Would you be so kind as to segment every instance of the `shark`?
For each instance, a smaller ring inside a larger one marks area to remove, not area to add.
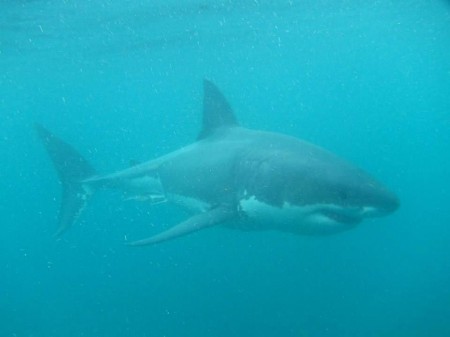
[[[399,208],[399,198],[383,184],[357,166],[318,146],[289,135],[245,128],[239,125],[231,105],[215,84],[205,79],[203,83],[203,116],[201,130],[195,142],[163,156],[108,174],[99,174],[77,150],[41,125],[36,123],[37,134],[42,141],[56,169],[62,189],[61,203],[58,218],[58,228],[54,236],[59,237],[76,222],[92,195],[99,189],[117,189],[123,192],[125,198],[143,201],[153,204],[168,202],[181,206],[191,211],[191,216],[166,230],[144,239],[127,243],[132,246],[152,245],[216,226],[258,231],[271,230],[301,235],[324,236],[346,231],[356,227],[365,219],[389,215]]]

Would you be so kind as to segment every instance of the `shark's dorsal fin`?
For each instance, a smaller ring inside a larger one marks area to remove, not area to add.
[[[220,91],[215,84],[205,79],[204,82],[203,117],[203,122],[202,129],[197,139],[202,139],[207,137],[213,133],[217,129],[223,127],[228,127],[239,126],[230,105],[224,96]]]

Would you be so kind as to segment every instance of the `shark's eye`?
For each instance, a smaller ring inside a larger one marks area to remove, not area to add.
[[[345,200],[344,201],[348,199],[348,193],[346,191],[342,190],[339,191],[339,196],[341,200]]]

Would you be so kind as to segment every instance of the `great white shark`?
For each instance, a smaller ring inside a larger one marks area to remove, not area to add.
[[[134,246],[151,245],[192,233],[207,228],[221,225],[248,230],[275,230],[302,235],[328,235],[355,228],[363,219],[388,215],[399,207],[399,200],[396,195],[369,174],[322,148],[302,140],[281,134],[244,128],[240,126],[230,105],[224,96],[212,82],[204,79],[203,124],[197,140],[192,144],[160,157],[111,174],[100,175],[77,150],[40,125],[35,126],[55,166],[62,188],[62,197],[58,220],[58,229],[55,235],[60,236],[74,223],[94,192],[102,188],[120,189],[126,197],[153,203],[170,202],[186,207],[194,212],[192,216],[167,230],[149,238],[129,243]]]

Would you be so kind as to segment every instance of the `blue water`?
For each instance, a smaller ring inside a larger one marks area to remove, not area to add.
[[[94,0],[90,1],[5,1],[0,1],[0,225],[0,337],[107,336],[215,337],[246,336],[320,337],[325,336],[450,336],[450,155],[450,2],[442,0],[316,1],[305,0],[143,1]],[[55,172],[32,127],[38,121],[78,148],[102,173],[128,167],[130,160],[144,161],[176,149],[194,140],[200,127],[203,77],[213,80],[229,99],[242,125],[290,134],[323,146],[375,175],[399,195],[403,206],[392,216],[365,222],[355,230],[327,238],[298,237],[274,232],[252,233],[216,228],[155,246],[138,249],[123,246],[124,240],[143,238],[187,217],[183,211],[169,205],[155,206],[122,200],[120,194],[100,191],[83,214],[80,222],[58,241],[53,238],[61,193]]]

